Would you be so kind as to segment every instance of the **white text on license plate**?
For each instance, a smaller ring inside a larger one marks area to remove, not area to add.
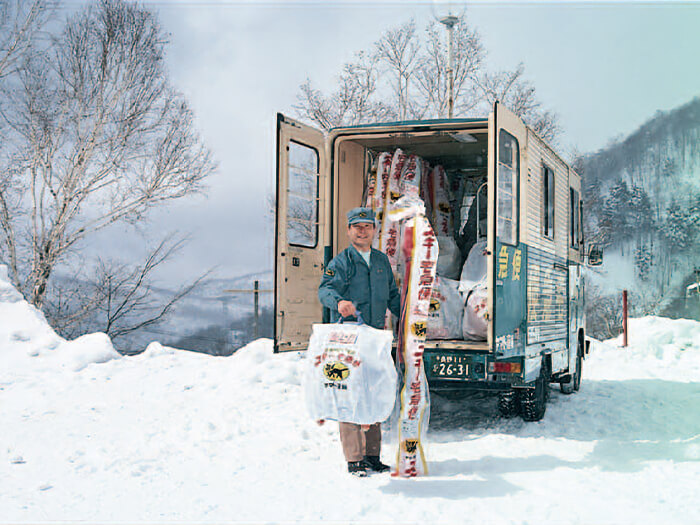
[[[468,373],[468,366],[466,363],[450,362],[434,362],[432,366],[432,375],[439,377],[452,377],[456,378],[461,377],[467,377]]]

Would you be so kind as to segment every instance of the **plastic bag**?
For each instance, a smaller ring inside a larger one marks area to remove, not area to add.
[[[442,277],[437,277],[433,288],[430,302],[427,335],[427,339],[462,339],[462,328],[463,306],[462,298],[458,290],[459,283],[460,282]]]
[[[486,284],[486,277],[481,282],[477,283],[467,294],[462,326],[463,336],[465,340],[486,340],[487,336],[488,322],[487,311],[488,313],[488,294]]]
[[[461,253],[456,242],[452,237],[442,236],[437,237],[439,249],[439,254],[437,264],[437,275],[454,280],[459,279],[460,273]]]
[[[339,324],[314,324],[304,367],[303,383],[308,414],[315,420],[325,419],[360,424],[371,424],[383,421],[389,417],[394,406],[396,395],[397,374],[391,353],[393,335],[391,331],[376,329],[364,324],[348,323]]]
[[[474,287],[486,278],[487,272],[486,239],[475,243],[470,251],[462,269],[460,280],[460,291],[466,297]]]

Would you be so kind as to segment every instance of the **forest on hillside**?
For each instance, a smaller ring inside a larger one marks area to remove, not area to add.
[[[669,112],[659,112],[630,136],[609,146],[603,150],[579,159],[576,166],[583,175],[586,212],[587,241],[596,243],[604,248],[606,261],[602,271],[593,275],[588,290],[588,318],[594,335],[605,336],[615,335],[620,289],[629,289],[631,315],[639,316],[652,314],[700,319],[699,298],[685,298],[686,287],[697,279],[696,270],[700,265],[698,258],[700,251],[700,97],[691,102]]]

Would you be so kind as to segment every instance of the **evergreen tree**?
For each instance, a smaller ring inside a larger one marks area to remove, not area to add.
[[[685,251],[692,247],[696,242],[698,231],[700,226],[697,214],[692,211],[695,206],[686,208],[677,203],[674,199],[667,209],[666,218],[662,227],[662,231],[664,236],[671,246],[680,251]]]

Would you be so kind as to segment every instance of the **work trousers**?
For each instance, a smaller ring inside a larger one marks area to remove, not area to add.
[[[367,432],[363,432],[360,425],[352,423],[339,422],[339,432],[344,454],[347,462],[354,462],[362,460],[365,455],[370,456],[379,456],[381,448],[381,423],[372,424]]]

